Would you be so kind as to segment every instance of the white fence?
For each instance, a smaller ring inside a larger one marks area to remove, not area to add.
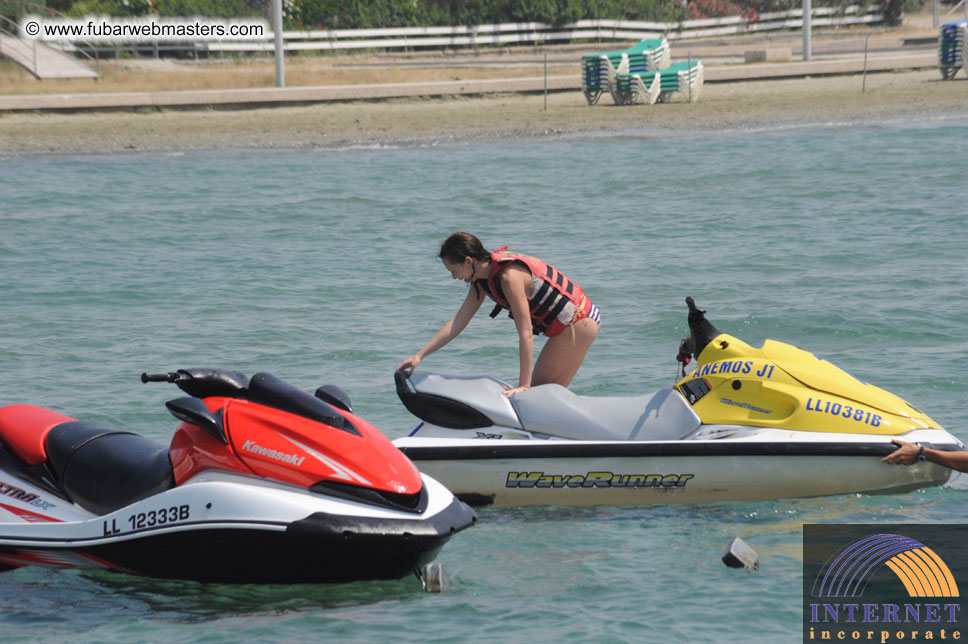
[[[740,16],[666,23],[608,20],[584,20],[559,28],[540,23],[512,23],[474,26],[384,28],[380,29],[289,31],[282,32],[285,51],[423,48],[473,47],[487,45],[507,45],[578,40],[611,40],[624,41],[663,37],[672,40],[801,28],[803,13],[800,9],[760,14],[759,22],[750,22]],[[834,8],[816,8],[811,11],[812,27],[880,24],[884,18],[879,4],[868,7],[850,6],[841,11]],[[205,48],[210,51],[273,51],[273,34],[269,33],[265,42],[209,42]]]

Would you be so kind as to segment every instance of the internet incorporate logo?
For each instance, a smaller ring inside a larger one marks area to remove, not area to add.
[[[825,568],[822,575],[815,583],[813,596],[818,597],[856,597],[862,595],[868,581],[875,570],[883,563],[895,573],[911,597],[960,597],[957,584],[949,568],[935,552],[915,539],[895,534],[878,534],[855,541],[844,548]]]
[[[871,532],[884,526],[804,525],[804,642],[843,641],[909,642],[961,640],[961,605],[956,573],[965,571],[965,544],[968,528],[955,525],[929,526],[913,525],[890,526],[896,530]],[[940,554],[925,543],[956,544],[955,550],[949,548]],[[953,557],[958,566],[949,566]]]

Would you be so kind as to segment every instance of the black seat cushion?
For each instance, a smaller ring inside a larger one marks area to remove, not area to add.
[[[136,434],[122,431],[95,423],[78,421],[60,424],[51,430],[46,440],[48,463],[62,490],[70,499],[85,509],[100,514],[109,513],[135,502],[174,487],[174,474],[168,455],[168,448]]]

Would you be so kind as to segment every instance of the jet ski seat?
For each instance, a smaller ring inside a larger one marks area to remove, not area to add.
[[[28,466],[34,466],[44,463],[47,459],[44,442],[49,431],[57,425],[76,420],[73,418],[41,407],[25,404],[14,404],[0,407],[0,442]]]
[[[702,422],[682,396],[671,388],[662,389],[649,395],[636,397],[600,397],[578,396],[561,385],[550,384],[534,387],[510,398],[524,429],[533,433],[577,440],[617,440],[621,441],[678,440],[697,429]]]
[[[173,471],[168,455],[168,448],[136,434],[85,421],[75,421],[60,424],[51,429],[45,441],[48,465],[58,484],[68,498],[87,510],[100,514],[106,514],[175,486]]]
[[[493,424],[516,428],[520,428],[515,411],[507,397],[502,392],[511,386],[501,380],[488,376],[463,377],[427,372],[416,373],[408,377],[404,372],[397,372],[395,376],[398,395],[409,411],[426,422],[455,429],[469,429],[486,427]]]

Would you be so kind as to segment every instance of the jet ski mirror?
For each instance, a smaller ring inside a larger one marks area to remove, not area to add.
[[[174,417],[182,421],[199,426],[207,431],[224,444],[229,444],[221,419],[210,411],[201,399],[192,397],[185,397],[166,402],[166,406]]]
[[[325,385],[318,388],[315,392],[315,397],[327,403],[351,413],[352,413],[352,407],[349,395],[340,387],[336,385]]]

